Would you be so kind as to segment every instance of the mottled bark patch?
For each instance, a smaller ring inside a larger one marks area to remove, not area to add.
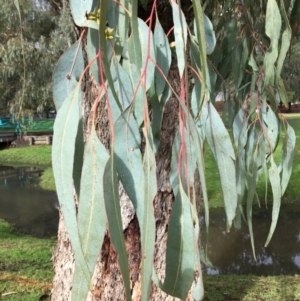
[[[140,263],[141,259],[140,256],[141,252],[140,235],[140,231],[138,221],[136,217],[136,215],[133,220],[130,223],[124,233],[125,237],[125,242],[128,255],[128,259],[130,263],[130,272],[131,280],[133,284],[138,281],[139,274],[140,270]]]

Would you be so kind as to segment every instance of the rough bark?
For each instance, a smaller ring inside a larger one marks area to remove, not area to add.
[[[163,281],[165,274],[165,255],[168,225],[174,197],[172,191],[169,181],[169,176],[173,141],[178,125],[178,102],[175,97],[171,97],[165,108],[161,132],[161,143],[157,155],[157,176],[158,190],[154,202],[156,225],[156,241],[154,259],[154,264],[158,277]],[[117,256],[110,242],[109,234],[106,234],[101,252],[100,253],[92,282],[93,287],[87,300],[92,301],[101,300],[105,301],[114,300],[125,300],[125,292],[121,275],[117,260]],[[74,258],[68,235],[61,215],[58,236],[58,240],[57,247],[53,256],[53,261],[55,272],[51,297],[53,301],[59,300],[63,301],[70,300],[70,294],[72,287],[72,277],[74,270]],[[134,212],[133,206],[120,185],[120,194],[124,234],[130,267],[131,284],[132,292],[132,299],[136,301],[140,300],[140,235],[138,222]],[[83,108],[84,114],[84,131],[86,137],[89,132],[89,116],[91,108],[97,93],[96,88],[90,76],[87,76],[85,86],[85,96]],[[109,148],[109,138],[108,121],[105,108],[105,104],[101,103],[98,110],[97,128],[99,137],[106,147]],[[152,288],[150,300],[156,301],[167,300],[179,300],[175,298],[168,296],[153,284]],[[169,75],[169,79],[177,94],[179,91],[179,79],[175,59]],[[172,21],[163,17],[165,30],[169,28]],[[172,17],[171,11],[166,14],[166,4],[161,9],[163,15]],[[187,300],[193,300],[189,296]],[[197,192],[199,197],[199,188]]]
[[[165,111],[162,132],[162,144],[159,149],[157,157],[157,177],[159,190],[155,198],[154,203],[157,231],[156,240],[155,267],[160,278],[164,278],[164,270],[165,260],[164,256],[167,234],[167,227],[172,206],[173,196],[168,178],[170,166],[172,143],[176,130],[177,122],[174,122],[177,118],[178,105],[176,100],[171,99],[168,104]],[[125,300],[123,283],[119,267],[117,261],[117,256],[110,242],[109,236],[107,234],[99,257],[97,267],[93,279],[93,289],[88,300]],[[68,235],[61,215],[58,236],[58,242],[53,259],[55,270],[51,300],[70,300],[70,296],[72,281],[72,275],[74,271],[74,258]],[[139,277],[140,257],[140,236],[138,222],[134,214],[133,208],[123,189],[120,188],[121,203],[124,233],[130,266],[131,279],[133,300],[139,300],[140,292],[140,281]],[[151,300],[174,300],[174,298],[167,298],[164,293],[157,288],[153,287]],[[107,124],[105,115],[100,108],[98,116],[102,126],[98,126],[103,130]],[[101,131],[100,135],[100,139],[108,145],[109,138],[105,132]],[[89,124],[88,119],[89,108],[90,106],[87,102],[85,106],[86,112],[86,126]]]
[[[168,223],[172,208],[173,196],[169,181],[172,144],[177,128],[178,110],[178,101],[172,97],[167,104],[164,114],[161,136],[161,144],[158,151],[157,158],[157,171],[158,191],[154,201],[156,224],[156,246],[154,260],[154,265],[159,278],[164,280],[165,264],[165,255]],[[100,254],[98,259],[98,263],[93,278],[93,287],[88,300],[125,300],[125,293],[121,275],[117,260],[117,256],[110,242],[109,236],[107,234]],[[138,222],[134,213],[133,207],[124,190],[120,186],[120,194],[124,233],[130,266],[130,270],[133,300],[140,300],[140,236]],[[70,300],[70,294],[72,286],[72,275],[74,271],[74,258],[68,236],[61,215],[58,236],[58,244],[53,259],[55,270],[51,300]],[[107,131],[103,131],[107,126],[104,105],[100,108],[98,116],[102,131],[98,130],[100,139],[108,145],[109,138],[107,135]],[[153,285],[151,295],[151,300],[176,300],[176,298],[168,296],[158,288]],[[90,102],[85,103],[86,135],[88,131],[88,118]],[[176,83],[177,75],[177,70],[173,68],[170,74],[170,79]],[[88,99],[94,99],[89,94]],[[199,195],[199,188],[196,193]]]

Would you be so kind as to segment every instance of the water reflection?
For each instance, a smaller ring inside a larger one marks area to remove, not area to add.
[[[271,221],[271,209],[262,209],[257,213],[253,215],[255,247],[257,259],[257,264],[253,258],[249,234],[247,226],[244,223],[241,230],[232,229],[229,234],[225,230],[225,220],[223,212],[215,211],[211,212],[209,243],[209,249],[208,256],[214,267],[215,268],[206,268],[206,273],[211,274],[243,274],[268,275],[280,275],[284,274],[289,275],[300,274],[300,210],[296,211],[290,206],[282,206],[277,226],[273,237],[267,248],[263,248],[267,237]],[[203,233],[203,239],[205,239],[205,233]]]
[[[43,170],[31,167],[14,167],[0,166],[0,218],[7,221],[15,226],[20,231],[24,233],[40,237],[44,237],[56,235],[58,226],[58,221],[57,198],[56,193],[39,189],[37,183],[42,171]]]
[[[229,234],[225,230],[225,217],[224,210],[211,210],[210,218],[209,259],[215,268],[206,268],[206,274],[231,274],[278,275],[282,274],[291,275],[300,274],[300,208],[295,211],[295,206],[282,206],[277,227],[268,248],[264,248],[271,221],[271,208],[267,210],[263,209],[253,215],[254,230],[257,264],[253,258],[248,227],[243,222],[241,230],[232,229]],[[37,182],[42,171],[35,168],[17,168],[0,166],[0,218],[12,223],[22,232],[41,237],[56,235],[58,224],[57,198],[56,194],[38,189]],[[205,241],[205,233],[203,233],[203,241]]]

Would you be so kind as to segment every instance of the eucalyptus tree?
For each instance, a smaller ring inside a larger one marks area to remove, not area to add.
[[[287,105],[288,100],[281,71],[291,41],[292,31],[289,17],[295,1],[268,0],[265,5],[253,5],[252,1],[206,1],[203,5],[198,1],[141,1],[143,9],[136,0],[124,1],[70,0],[70,6],[79,38],[60,58],[53,76],[53,95],[58,114],[55,122],[52,161],[61,214],[57,248],[53,256],[55,272],[52,293],[52,300],[201,300],[204,294],[201,266],[205,263],[206,257],[200,235],[200,214],[203,210],[206,231],[209,231],[209,198],[207,194],[203,153],[206,140],[218,166],[222,188],[226,218],[223,228],[240,227],[242,215],[248,224],[254,256],[255,252],[252,225],[252,211],[258,177],[263,176],[271,183],[273,195],[272,218],[269,235],[265,238],[267,246],[275,230],[282,196],[286,189],[291,172],[295,142],[295,133],[285,120],[279,121],[276,107],[280,100]],[[223,90],[227,108],[222,118],[213,105],[216,94]],[[274,152],[278,144],[281,127],[284,135],[281,163],[274,159]],[[233,128],[233,144],[224,122]]]
[[[68,47],[74,41],[74,33],[69,12],[70,11],[64,8],[64,2],[59,1],[54,3],[50,1],[43,1],[23,0],[13,1],[1,0],[0,23],[0,88],[1,100],[0,102],[1,114],[11,114],[17,118],[46,110],[54,107],[51,87],[52,87],[51,79],[54,66],[59,57]]]

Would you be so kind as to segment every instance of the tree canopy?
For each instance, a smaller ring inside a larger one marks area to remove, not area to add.
[[[66,1],[42,1],[24,0],[12,1],[4,0],[1,3],[0,20],[0,93],[1,97],[0,106],[0,114],[5,115],[10,114],[17,118],[25,116],[31,116],[37,112],[42,113],[54,107],[53,103],[51,78],[54,67],[59,57],[74,41],[74,32]]]

